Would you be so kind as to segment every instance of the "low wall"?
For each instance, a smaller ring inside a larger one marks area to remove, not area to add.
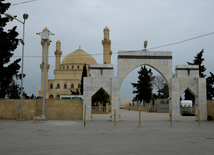
[[[83,100],[62,100],[48,99],[50,100],[46,100],[45,111],[45,116],[49,119],[83,119]],[[0,99],[0,119],[16,119],[20,118],[20,100],[18,99]],[[28,120],[33,119],[34,116],[42,115],[42,106],[43,102],[42,99],[36,99],[34,100],[28,99],[24,100],[23,99],[22,108],[22,118]]]
[[[169,113],[169,100],[167,99],[157,99],[156,105],[157,107],[157,112],[160,113]]]
[[[214,100],[207,100],[207,116],[212,116],[212,120],[214,120]]]

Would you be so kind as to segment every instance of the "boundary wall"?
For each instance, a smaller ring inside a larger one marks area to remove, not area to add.
[[[47,99],[46,102],[45,110],[45,114],[46,118],[51,119],[83,119],[83,100],[65,100]],[[20,100],[18,99],[0,99],[0,119],[19,119],[20,117]],[[35,116],[42,115],[42,99],[34,99],[36,100],[30,99],[25,99],[24,101],[23,99],[22,112],[22,118],[28,120],[32,120]]]

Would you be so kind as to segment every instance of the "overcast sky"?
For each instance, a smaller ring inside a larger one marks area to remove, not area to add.
[[[17,18],[21,20],[24,13],[28,13],[29,17],[26,22],[25,37],[24,73],[27,75],[24,79],[24,89],[30,96],[33,92],[33,83],[37,83],[35,90],[36,96],[41,88],[41,73],[40,66],[41,62],[42,48],[40,42],[40,36],[36,35],[37,32],[41,32],[46,26],[55,35],[51,37],[52,42],[49,49],[49,62],[50,66],[49,73],[49,79],[54,79],[55,60],[54,53],[56,46],[55,42],[59,39],[62,44],[62,61],[65,56],[79,48],[79,46],[94,57],[98,63],[103,63],[103,48],[101,41],[103,38],[103,30],[107,25],[110,30],[110,35],[112,51],[112,63],[114,67],[115,76],[117,76],[117,52],[120,50],[139,50],[143,49],[143,42],[148,39],[148,49],[155,51],[172,51],[173,57],[173,72],[175,72],[175,66],[184,64],[188,61],[192,62],[195,55],[203,49],[205,51],[204,56],[205,60],[204,64],[207,69],[207,74],[214,71],[213,61],[214,43],[214,35],[210,35],[175,45],[152,49],[154,47],[181,41],[214,32],[214,22],[213,18],[214,14],[214,0],[134,0],[45,0],[37,0],[27,3],[13,5],[19,3],[24,2],[24,0],[6,0],[6,2],[13,3],[7,12],[13,15],[17,15]],[[129,74],[123,83],[121,88],[121,100],[127,96],[132,100],[133,96],[132,93],[133,89],[130,83],[137,81],[137,71],[139,68]],[[19,38],[22,38],[22,24],[14,20],[8,24],[6,28],[11,28],[17,24],[17,30],[20,34]],[[22,48],[21,43],[15,52],[13,60],[21,57]]]

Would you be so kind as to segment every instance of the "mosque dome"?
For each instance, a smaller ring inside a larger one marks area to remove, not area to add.
[[[132,101],[128,98],[127,97],[125,98],[121,101],[121,106],[125,106],[130,104],[131,103],[132,105]]]
[[[90,64],[97,64],[97,63],[93,56],[92,56],[83,50],[82,49],[78,49],[69,54],[63,59],[62,64],[67,64],[76,63],[85,64],[83,63]]]
[[[109,28],[106,26],[104,29],[104,31],[109,31]]]

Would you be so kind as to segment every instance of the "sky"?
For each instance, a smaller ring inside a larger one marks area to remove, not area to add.
[[[23,86],[28,95],[34,94],[38,96],[38,92],[41,88],[41,72],[40,68],[42,52],[42,48],[40,43],[41,39],[36,33],[40,32],[46,27],[56,35],[51,36],[51,44],[49,48],[49,62],[50,66],[48,78],[54,80],[55,58],[54,52],[56,48],[56,41],[60,39],[61,43],[62,57],[61,62],[65,56],[79,48],[79,46],[94,57],[99,64],[103,64],[103,47],[101,42],[103,38],[103,30],[106,26],[110,29],[111,49],[113,53],[111,58],[114,66],[114,76],[117,77],[117,52],[120,50],[140,50],[144,49],[144,40],[148,41],[147,49],[151,51],[172,51],[173,59],[172,71],[175,73],[175,66],[186,64],[193,61],[195,55],[204,49],[204,64],[207,69],[205,73],[214,72],[213,58],[214,46],[214,22],[213,18],[214,12],[214,0],[208,0],[205,1],[199,0],[123,0],[47,0],[5,0],[5,2],[9,2],[13,5],[6,11],[12,15],[17,15],[17,19],[23,21],[22,15],[25,13],[29,14],[29,18],[26,21],[25,30],[24,72],[26,75]],[[121,100],[127,97],[132,100],[133,96],[131,83],[136,82],[138,76],[137,72],[140,68],[135,68],[126,78],[121,86],[120,95]],[[4,29],[8,29],[16,26],[19,33],[19,38],[22,38],[23,30],[23,25],[17,21],[13,20]],[[22,49],[21,43],[16,50],[11,61],[21,57]],[[189,39],[194,38],[200,36],[204,36],[177,44],[158,48],[155,47],[183,41]],[[33,88],[33,83],[38,84]]]

